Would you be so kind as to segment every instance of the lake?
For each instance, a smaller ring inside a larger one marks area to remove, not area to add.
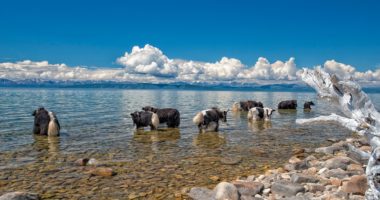
[[[337,109],[325,101],[318,99],[315,93],[300,92],[195,91],[185,90],[134,90],[112,89],[13,89],[1,88],[0,93],[0,193],[18,190],[37,192],[45,199],[121,199],[132,198],[175,199],[175,194],[194,186],[212,187],[222,180],[233,180],[237,178],[260,173],[267,169],[281,166],[291,157],[293,148],[311,148],[327,144],[326,138],[342,139],[353,134],[336,123],[322,123],[306,125],[295,125],[296,118],[309,118],[332,113],[340,113]],[[298,111],[274,112],[271,123],[248,123],[245,112],[228,113],[227,123],[222,123],[217,133],[199,133],[191,118],[199,111],[215,106],[226,109],[231,107],[233,102],[249,99],[262,101],[266,107],[276,108],[281,100],[297,99],[299,107]],[[156,131],[138,131],[134,129],[130,113],[138,110],[147,105],[177,108],[181,115],[180,129],[168,129],[163,125]],[[61,125],[61,138],[50,138],[32,135],[33,119],[32,112],[41,105],[56,113]],[[91,176],[86,167],[77,166],[73,163],[80,158],[94,158],[115,170],[117,175],[110,177]],[[303,102],[313,100],[316,105],[311,112],[303,112]],[[376,106],[380,106],[380,94],[369,94]],[[231,164],[231,160],[237,161]]]

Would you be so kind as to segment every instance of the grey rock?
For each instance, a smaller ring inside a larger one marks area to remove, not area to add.
[[[242,195],[253,196],[261,192],[264,188],[264,184],[263,184],[259,182],[238,181],[235,181],[233,182],[232,182],[238,190],[238,192]]]
[[[346,170],[348,165],[352,163],[354,163],[354,161],[348,157],[342,156],[338,156],[333,158],[326,160],[325,163],[325,167],[329,169],[335,169],[340,168],[344,170]]]
[[[349,174],[345,171],[339,168],[337,169],[332,169],[327,171],[323,173],[324,177],[329,178],[333,177],[337,178],[342,179],[348,176]]]
[[[193,187],[195,188],[191,188],[190,192],[188,194],[192,199],[197,200],[202,200],[206,199],[215,200],[213,191],[203,187]]]
[[[306,185],[307,191],[313,193],[317,193],[315,192],[321,191],[321,192],[325,191],[325,186],[321,185],[323,184],[310,183]]]
[[[327,147],[322,147],[315,149],[316,154],[317,153],[332,154],[333,154],[338,151],[343,150],[343,147],[341,146],[329,146]]]
[[[40,198],[38,194],[25,192],[9,192],[11,193],[7,193],[1,196],[0,195],[0,200],[40,200]]]
[[[240,157],[223,157],[225,158],[221,158],[220,162],[223,164],[228,165],[235,165],[241,162],[242,160],[242,158]]]
[[[278,181],[273,184],[271,188],[272,193],[282,196],[290,197],[295,195],[300,192],[305,192],[305,188],[302,185],[285,181]]]
[[[215,196],[213,197],[217,200],[223,200],[227,199],[232,200],[238,200],[239,198],[238,190],[233,184],[226,182],[221,182],[213,189]]]
[[[316,183],[320,181],[316,178],[312,176],[296,173],[291,176],[291,182],[294,183]]]

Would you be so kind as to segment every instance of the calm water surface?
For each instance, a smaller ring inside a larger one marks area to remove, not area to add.
[[[291,155],[292,149],[316,147],[326,143],[326,138],[344,138],[352,133],[336,124],[328,123],[305,125],[295,125],[295,118],[308,118],[340,112],[324,101],[318,99],[314,93],[277,92],[200,91],[162,90],[76,89],[0,89],[0,193],[18,190],[26,190],[40,193],[45,199],[124,199],[136,197],[142,199],[167,199],[182,198],[175,194],[192,186],[201,186],[212,187],[221,180],[230,180],[261,172],[268,168],[281,166]],[[317,104],[311,112],[305,112],[300,108],[295,112],[275,112],[271,123],[248,123],[244,112],[235,114],[229,112],[228,123],[221,124],[219,133],[210,133],[200,134],[191,119],[198,111],[215,106],[222,108],[230,108],[233,102],[246,99],[261,100],[265,106],[276,108],[278,101],[290,99],[297,99],[301,108],[305,100],[312,100]],[[135,131],[129,114],[147,105],[178,108],[181,114],[181,124],[179,129],[167,129],[164,125],[157,131]],[[62,135],[58,138],[50,138],[32,135],[33,118],[31,114],[39,105],[57,113],[62,129]],[[89,175],[88,168],[76,166],[73,162],[80,158],[95,158],[115,170],[117,175],[109,178],[99,177]],[[380,94],[370,94],[376,106],[380,105]],[[228,165],[223,161],[233,159],[241,161],[234,165]]]

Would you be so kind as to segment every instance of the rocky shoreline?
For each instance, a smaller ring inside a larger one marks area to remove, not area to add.
[[[323,200],[346,199],[365,199],[364,194],[368,187],[365,173],[365,169],[368,159],[351,148],[353,146],[365,152],[370,152],[371,148],[367,140],[363,137],[350,137],[345,140],[339,141],[330,138],[331,145],[314,149],[306,149],[298,148],[293,150],[293,155],[284,166],[276,169],[268,170],[264,174],[258,175],[254,175],[242,178],[229,182],[221,182],[212,190],[205,187],[194,187],[190,189],[186,188],[179,192],[175,193],[175,199],[186,199],[191,198],[197,200],[253,200],[268,199]],[[74,163],[78,166],[89,166],[86,171],[90,174],[96,176],[114,176],[115,172],[110,168],[104,166],[98,161],[94,159],[79,159]],[[7,193],[0,196],[0,200],[17,200],[24,199],[28,200],[41,199],[38,194],[25,192],[16,191],[16,192]],[[229,163],[235,160],[231,158],[228,162]]]
[[[365,169],[368,159],[364,156],[353,150],[350,147],[354,146],[365,152],[370,152],[371,148],[367,140],[363,137],[350,137],[345,140],[337,141],[333,138],[328,140],[333,143],[330,146],[313,149],[297,149],[293,151],[293,155],[283,167],[266,171],[265,174],[248,176],[248,177],[229,182],[220,182],[213,190],[203,187],[194,187],[186,194],[194,200],[226,200],[224,199],[235,200],[284,199],[295,200],[323,200],[352,199],[354,200],[365,199],[365,193],[368,187],[365,173]]]

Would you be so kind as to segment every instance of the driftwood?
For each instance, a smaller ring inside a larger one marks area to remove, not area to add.
[[[367,137],[372,149],[371,155],[367,155],[353,146],[349,146],[350,150],[356,152],[364,157],[369,157],[366,172],[369,188],[366,192],[366,199],[380,199],[380,118],[380,114],[375,108],[368,96],[364,93],[359,85],[352,80],[339,80],[339,78],[334,75],[329,74],[320,68],[313,69],[315,70],[304,69],[301,75],[303,81],[316,90],[320,98],[325,99],[334,104],[339,106],[340,110],[344,113],[345,117],[334,114],[327,116],[322,116],[311,119],[300,119],[296,122],[301,124],[318,121],[327,121],[325,120],[336,121],[349,129]]]

